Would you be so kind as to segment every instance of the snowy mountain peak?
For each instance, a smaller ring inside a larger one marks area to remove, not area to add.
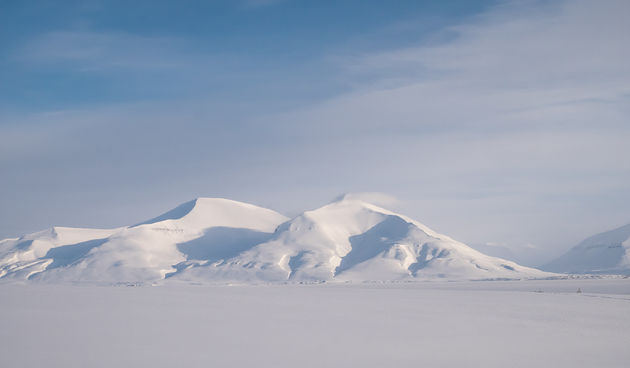
[[[219,198],[199,198],[185,203],[155,218],[137,225],[110,230],[64,228],[56,227],[42,232],[0,242],[0,278],[48,281],[89,281],[93,282],[152,281],[164,279],[203,282],[227,282],[354,280],[459,279],[545,277],[549,274],[504,260],[484,255],[446,236],[437,233],[417,221],[368,202],[365,195],[346,195],[333,202],[290,219],[271,210],[245,203]]]
[[[263,228],[266,230],[272,231],[278,224],[287,220],[287,218],[274,211],[250,204],[242,202],[221,198],[210,198],[200,197],[191,201],[184,203],[169,211],[157,217],[134,226],[159,224],[161,226],[182,226],[198,228],[207,228],[220,226],[225,227]]]
[[[344,224],[352,223],[352,220],[368,227],[362,230],[366,231],[370,228],[375,225],[376,219],[382,219],[386,216],[395,216],[407,223],[412,224],[428,235],[447,239],[451,239],[434,231],[425,225],[404,215],[399,214],[367,201],[372,197],[381,193],[369,193],[367,194],[361,193],[356,194],[352,193],[341,196],[337,200],[315,210],[305,212],[305,214],[321,220],[322,221],[333,222],[330,226],[335,226],[334,222],[338,222],[339,218],[344,218]],[[379,199],[378,195],[377,197],[372,199]]]
[[[601,274],[626,274],[630,275],[630,224],[605,232],[594,235],[584,240],[563,255],[543,266],[544,269],[556,272]]]
[[[391,207],[401,202],[399,200],[389,194],[377,192],[348,192],[350,193],[345,193],[335,198],[331,203],[337,202],[350,201],[359,201],[369,203],[377,206],[384,207]]]
[[[297,280],[399,280],[419,278],[426,279],[458,279],[544,277],[551,275],[537,270],[520,266],[512,262],[484,255],[463,244],[437,233],[415,220],[369,203],[359,198],[345,197],[314,210],[307,211],[278,227],[277,231],[266,241],[256,245],[232,258],[198,267],[191,267],[173,277],[189,280],[215,279],[241,281],[263,280],[268,281]]]
[[[607,246],[613,244],[621,244],[630,238],[630,224],[608,231],[594,235],[584,240],[579,244],[575,247],[582,249],[586,249],[599,246]]]

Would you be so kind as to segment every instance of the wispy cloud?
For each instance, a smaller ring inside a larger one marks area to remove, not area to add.
[[[322,104],[281,117],[287,124],[281,127],[305,138],[336,165],[354,167],[354,177],[367,181],[370,175],[398,178],[406,183],[396,186],[395,193],[402,198],[416,197],[416,211],[430,214],[440,227],[449,228],[455,217],[467,219],[457,223],[462,238],[479,243],[498,227],[506,231],[498,240],[549,244],[559,240],[558,231],[580,233],[575,239],[588,234],[585,223],[594,230],[611,223],[627,221],[627,211],[612,202],[630,199],[626,189],[630,187],[630,161],[621,159],[630,156],[630,128],[627,117],[630,112],[630,48],[624,47],[630,26],[624,17],[630,10],[628,1],[567,1],[559,3],[523,2],[506,3],[462,25],[446,30],[452,35],[448,41],[356,56],[336,56],[333,60],[343,60],[349,78],[357,78],[357,90]],[[594,219],[585,208],[609,207],[606,218]],[[484,216],[454,216],[464,205]],[[550,217],[564,217],[568,222],[551,221]],[[365,177],[356,173],[363,168]],[[313,143],[313,137],[319,137],[319,143]]]
[[[241,0],[242,6],[243,8],[248,9],[256,9],[275,5],[288,0]]]
[[[190,49],[184,40],[171,37],[148,37],[118,32],[64,31],[56,31],[41,35],[29,42],[16,52],[14,58],[20,61],[41,64],[53,64],[66,63],[84,71],[105,71],[113,69],[168,69],[181,68],[190,62]]]
[[[593,119],[581,113],[604,107],[609,121],[612,108],[621,109],[627,105],[630,94],[630,48],[623,47],[626,35],[630,33],[630,24],[624,19],[630,8],[627,2],[611,0],[602,2],[568,1],[552,6],[532,7],[532,2],[508,3],[478,17],[473,22],[448,29],[454,36],[451,41],[437,45],[425,45],[343,58],[343,67],[372,83],[360,87],[357,92],[332,101],[318,108],[319,113],[342,116],[345,122],[356,121],[360,126],[383,125],[432,125],[447,126],[512,125],[528,128],[537,124],[549,124],[568,117],[576,124]],[[534,111],[544,112],[544,116],[532,120]],[[577,109],[579,113],[568,115],[571,109]]]
[[[258,58],[250,68],[231,68],[231,59],[213,65],[216,56],[197,52],[186,40],[108,32],[52,32],[25,45],[18,56],[23,63],[58,63],[90,74],[124,70],[123,78],[152,71],[142,82],[150,88],[185,88],[195,92],[186,102],[163,101],[95,108],[15,119],[13,124],[0,128],[2,162],[23,185],[38,186],[30,192],[45,193],[70,187],[89,199],[93,174],[101,178],[103,185],[116,186],[120,202],[149,203],[152,198],[185,199],[189,195],[220,195],[257,202],[287,212],[315,206],[343,192],[379,190],[403,199],[402,211],[455,238],[472,243],[537,244],[541,249],[566,247],[588,235],[626,222],[630,197],[630,137],[630,49],[625,45],[630,26],[625,17],[630,9],[627,1],[553,1],[505,2],[422,43],[397,49],[385,48],[367,53],[349,48],[320,58],[336,63],[333,74],[315,73],[302,80],[274,63],[269,78],[252,79],[247,70],[258,70]],[[272,115],[260,107],[326,78],[347,83],[349,92],[294,110]],[[227,109],[219,100],[233,80],[219,86],[209,83],[212,77],[233,73],[246,82]],[[33,166],[58,180],[55,187],[41,181]],[[286,90],[268,88],[276,79],[285,82]],[[158,84],[153,81],[163,74],[174,76]],[[216,91],[210,98],[202,94],[208,90]],[[332,68],[319,65],[318,72]]]

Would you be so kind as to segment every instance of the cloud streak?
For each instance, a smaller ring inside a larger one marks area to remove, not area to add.
[[[158,212],[194,196],[226,196],[275,208],[288,214],[319,205],[343,192],[383,191],[402,199],[402,211],[464,242],[512,244],[534,244],[551,255],[593,233],[628,222],[630,194],[630,145],[630,52],[625,39],[630,27],[624,16],[630,9],[626,1],[505,2],[422,43],[394,49],[336,51],[318,58],[321,73],[297,78],[278,66],[273,78],[252,78],[248,68],[228,67],[229,58],[213,63],[215,56],[197,50],[181,38],[143,37],[124,33],[52,32],[24,47],[18,56],[28,63],[61,64],[90,73],[129,72],[147,76],[148,83],[157,75],[172,73],[166,87],[190,91],[193,98],[110,106],[11,119],[13,123],[0,128],[5,143],[0,150],[0,168],[11,174],[16,194],[47,192],[61,199],[70,187],[76,196],[65,201],[79,207],[82,201],[111,187],[117,198],[106,200],[113,213],[116,205],[129,205],[126,216],[113,225],[143,220],[144,213]],[[315,99],[301,107],[270,114],[265,101],[277,101],[320,80],[337,85],[347,83],[349,93],[331,88],[324,102]],[[230,99],[223,99],[230,91],[210,84],[210,76],[240,73],[242,79],[252,79]],[[3,193],[4,208],[21,206]],[[50,181],[39,182],[33,168],[40,168]],[[530,264],[546,261],[543,253],[527,259]],[[277,91],[269,87],[276,77],[284,80]]]
[[[169,37],[149,37],[119,32],[63,31],[54,31],[42,35],[32,40],[15,53],[14,58],[20,61],[41,64],[56,64],[65,63],[76,66],[79,70],[96,72],[114,69],[154,69],[158,70],[182,68],[190,61],[185,57],[189,50],[184,47],[185,40]]]
[[[344,69],[369,81],[354,92],[331,100],[323,104],[282,117],[287,123],[281,129],[294,129],[296,137],[318,137],[320,150],[338,165],[357,168],[356,164],[363,160],[370,163],[362,169],[370,173],[406,181],[406,185],[391,185],[399,197],[416,199],[417,205],[431,203],[418,218],[432,217],[442,230],[457,227],[461,238],[474,242],[493,241],[539,242],[548,248],[578,240],[581,236],[627,221],[628,209],[612,203],[622,200],[630,204],[630,163],[621,157],[630,157],[630,126],[627,122],[630,103],[630,49],[623,46],[630,27],[624,18],[630,8],[625,1],[570,1],[544,6],[537,2],[504,4],[470,22],[445,31],[455,34],[450,41],[349,57],[337,56],[333,60],[345,60]],[[457,214],[464,205],[483,215],[462,219]],[[596,218],[588,211],[607,206],[610,210]],[[547,222],[551,203],[555,203],[553,226]],[[491,215],[512,208],[509,219]],[[517,214],[518,210],[539,215],[539,220]],[[558,232],[580,234],[565,239]],[[486,201],[465,201],[478,196],[485,197]],[[494,231],[498,239],[483,239]],[[489,201],[493,197],[502,199],[496,203]],[[343,145],[354,148],[349,154]],[[441,196],[441,205],[434,199]]]

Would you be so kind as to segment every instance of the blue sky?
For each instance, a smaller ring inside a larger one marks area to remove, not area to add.
[[[390,4],[382,1],[262,1],[135,1],[131,4],[126,1],[9,1],[2,4],[2,78],[7,81],[1,95],[4,108],[32,111],[142,101],[169,100],[206,96],[229,103],[247,97],[283,107],[292,102],[308,102],[315,98],[325,98],[348,89],[350,82],[341,80],[336,66],[326,57],[332,54],[394,48],[421,41],[431,32],[469,16],[491,5],[491,1],[470,2],[398,1]]]
[[[375,191],[388,193],[400,199],[397,209],[463,242],[510,247],[524,264],[540,263],[593,233],[630,223],[630,123],[630,52],[627,46],[629,4],[625,1],[347,1],[247,0],[241,1],[5,1],[0,4],[0,202],[0,237],[15,236],[54,225],[106,227],[137,223],[197,196],[219,196],[256,203],[290,215],[320,205],[344,192]]]

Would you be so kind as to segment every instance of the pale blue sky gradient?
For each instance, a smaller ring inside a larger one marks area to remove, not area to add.
[[[0,239],[52,226],[114,227],[143,221],[197,196],[218,196],[255,203],[290,215],[322,204],[343,192],[376,191],[389,193],[400,199],[397,209],[462,242],[509,246],[525,264],[543,263],[588,235],[630,223],[630,52],[628,46],[630,3],[623,0],[583,1],[217,1],[138,1],[3,1],[0,10]]]

